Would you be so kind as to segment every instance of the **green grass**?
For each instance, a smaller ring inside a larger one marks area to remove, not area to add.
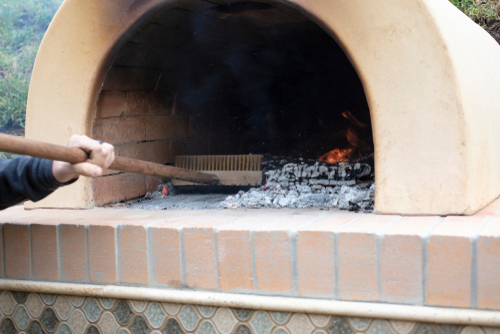
[[[489,20],[494,19],[500,19],[500,0],[450,0],[453,4],[463,12],[470,18],[480,25],[484,27]]]
[[[28,90],[32,70],[37,51],[44,34],[53,16],[63,0],[0,0],[0,132],[7,132],[19,135],[24,135],[25,114]],[[477,23],[483,26],[491,19],[500,19],[500,0],[449,0],[456,6]]]
[[[31,74],[38,47],[51,20],[63,0],[0,0],[0,131],[14,133],[21,135],[24,133],[26,102]]]

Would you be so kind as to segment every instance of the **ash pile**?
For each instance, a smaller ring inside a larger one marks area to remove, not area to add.
[[[263,162],[266,180],[265,184],[259,188],[253,188],[246,192],[241,191],[234,196],[229,196],[220,204],[220,208],[236,208],[240,207],[255,208],[313,208],[336,209],[354,211],[373,212],[375,187],[373,169],[369,163],[363,162],[338,162],[331,165],[312,161],[305,161],[301,159],[297,162],[290,162],[282,159],[277,165],[275,161]]]

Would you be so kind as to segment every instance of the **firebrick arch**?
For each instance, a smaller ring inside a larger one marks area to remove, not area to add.
[[[500,48],[490,36],[445,0],[376,1],[350,0],[289,0],[284,2],[301,10],[328,32],[344,49],[361,79],[370,108],[375,146],[376,192],[375,211],[381,213],[414,214],[470,214],[482,208],[500,194],[500,108]],[[106,74],[112,64],[114,52],[152,15],[172,2],[163,0],[118,0],[96,1],[65,0],[45,35],[35,63],[28,99],[26,137],[63,144],[70,135],[77,133],[90,135],[98,97]],[[45,200],[28,206],[86,208],[93,206],[91,180],[82,178],[72,186],[59,190]]]

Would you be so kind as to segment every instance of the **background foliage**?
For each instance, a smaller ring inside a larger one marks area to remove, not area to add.
[[[40,43],[47,28],[52,18],[63,0],[0,0],[0,131],[20,134],[24,133],[25,112],[28,88],[35,57]]]
[[[484,27],[488,21],[492,19],[500,19],[500,0],[450,0],[451,2],[474,21]]]
[[[63,0],[0,0],[0,132],[5,132],[24,135],[25,111],[30,78],[38,47],[51,20]],[[456,6],[477,23],[483,26],[491,19],[500,19],[500,0],[449,0]]]

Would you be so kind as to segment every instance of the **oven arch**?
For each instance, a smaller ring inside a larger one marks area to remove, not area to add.
[[[500,194],[500,125],[500,47],[485,31],[470,20],[446,0],[415,0],[400,2],[385,0],[370,2],[359,0],[289,0],[284,2],[300,9],[331,34],[344,49],[361,78],[370,109],[375,145],[376,191],[375,211],[379,213],[444,215],[449,214],[470,214],[484,207]],[[28,99],[26,137],[61,144],[71,135],[77,133],[90,135],[99,93],[113,59],[114,51],[152,15],[173,2],[162,0],[113,0],[98,2],[66,0],[58,11],[45,36],[36,59]],[[89,208],[93,206],[91,179],[81,179],[72,186],[61,189],[41,202],[26,204],[31,207]]]

